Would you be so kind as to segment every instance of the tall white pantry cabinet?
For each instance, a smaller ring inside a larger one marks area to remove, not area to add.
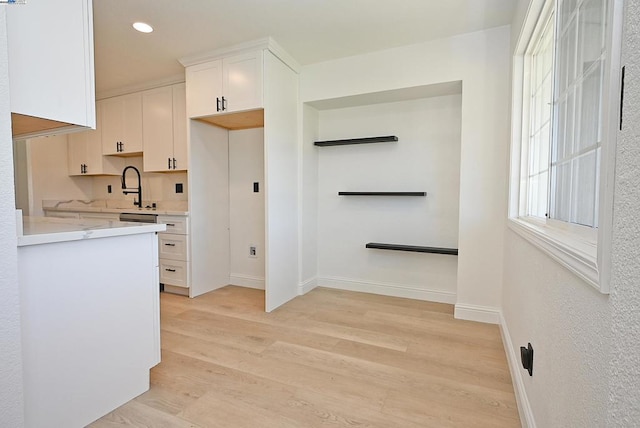
[[[189,192],[199,197],[189,197],[189,211],[192,231],[199,231],[190,235],[191,257],[191,298],[230,283],[229,249],[229,170],[228,153],[230,131],[252,128],[264,128],[264,183],[262,187],[265,203],[265,310],[270,311],[299,295],[298,254],[298,77],[299,65],[271,39],[264,39],[238,47],[184,58],[179,61],[186,67],[186,82],[189,152]]]
[[[92,129],[96,128],[92,0],[57,0],[53,1],[32,1],[22,4],[6,5],[12,122],[14,137],[29,137],[67,131],[78,126]]]

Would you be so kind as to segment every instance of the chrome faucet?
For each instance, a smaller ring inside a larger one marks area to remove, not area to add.
[[[137,203],[134,198],[134,206],[139,206],[137,207],[142,208],[142,197],[141,176],[139,170],[133,166],[128,166],[124,168],[121,179],[122,187],[124,195],[132,193],[138,195],[138,199]],[[138,185],[137,190],[127,189],[126,183],[125,179],[126,173],[128,169],[133,169],[137,173],[138,181]]]

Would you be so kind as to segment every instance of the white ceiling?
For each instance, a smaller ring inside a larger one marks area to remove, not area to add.
[[[97,92],[101,93],[171,77],[183,73],[183,67],[177,62],[179,58],[270,36],[302,65],[490,28],[509,24],[518,0],[93,0],[94,22],[96,85]],[[137,33],[130,25],[136,21],[143,21],[152,25],[156,31],[150,34]]]

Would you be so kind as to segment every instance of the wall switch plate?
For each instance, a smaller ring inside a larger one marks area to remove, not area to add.
[[[112,193],[112,185],[108,184],[110,185],[107,185],[107,191],[108,193]]]
[[[258,193],[259,191],[259,182],[254,182],[253,185],[253,192]]]
[[[183,193],[183,184],[181,183],[176,183],[175,188],[175,192],[178,193]]]
[[[254,245],[250,245],[249,248],[249,257],[252,258],[257,258],[257,247]]]

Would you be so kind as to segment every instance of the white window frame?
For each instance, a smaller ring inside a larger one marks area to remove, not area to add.
[[[525,93],[528,68],[527,48],[540,19],[544,19],[555,6],[556,0],[531,0],[523,26],[516,45],[513,64],[511,156],[510,163],[509,217],[508,224],[511,229],[602,293],[609,293],[611,262],[610,258],[612,233],[616,143],[619,120],[620,70],[623,12],[623,0],[611,0],[607,33],[608,61],[606,65],[603,92],[603,138],[599,182],[599,226],[597,230],[560,221],[525,216],[524,198],[521,193],[523,161],[522,144],[523,138],[528,138],[528,106],[522,102],[528,99],[529,94]]]

